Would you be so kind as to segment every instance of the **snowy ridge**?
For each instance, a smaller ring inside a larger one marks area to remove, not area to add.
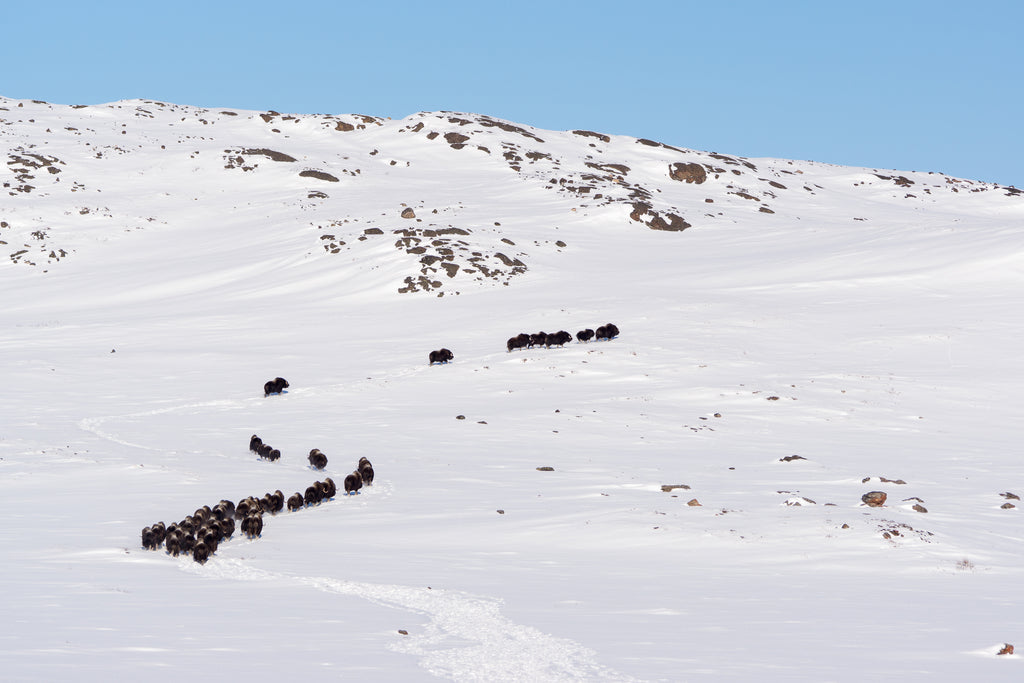
[[[930,173],[846,167],[691,150],[594,131],[546,131],[479,114],[423,111],[398,122],[367,115],[306,115],[199,108],[140,100],[78,107],[5,99],[0,100],[0,290],[6,293],[0,327],[7,387],[0,410],[0,478],[5,483],[0,651],[6,680],[139,678],[173,681],[228,669],[239,678],[337,677],[358,680],[692,680],[1019,679],[1020,657],[999,652],[1022,639],[1020,410],[1024,200],[1018,190]],[[339,484],[363,455],[377,470],[373,486],[289,513],[268,514],[259,539],[234,535],[204,564],[139,547],[142,527],[179,520],[201,506],[281,490],[287,496],[328,475]],[[614,340],[506,350],[516,334],[593,329],[611,322],[622,331]],[[262,460],[246,448],[253,432],[282,451],[278,461]],[[289,380],[288,392],[264,398],[263,383],[279,375]],[[324,471],[311,470],[306,455],[315,447],[329,458]],[[428,352],[451,348],[452,363],[428,366]],[[880,508],[863,502],[871,491],[887,494]]]

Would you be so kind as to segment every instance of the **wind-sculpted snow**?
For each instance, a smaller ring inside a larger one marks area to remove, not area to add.
[[[68,106],[0,99],[0,341],[4,362],[0,455],[4,517],[0,529],[0,654],[5,680],[182,680],[227,671],[240,680],[765,680],[1017,680],[1022,614],[1019,518],[1024,485],[1020,410],[1024,200],[1018,190],[928,173],[746,157],[585,130],[550,131],[481,114],[424,111],[397,121],[361,114],[311,115],[200,108],[148,101]],[[154,534],[207,505],[251,498],[272,503],[261,529],[237,530],[201,565],[156,543]],[[363,457],[372,462],[373,484],[339,493]],[[265,395],[268,378],[287,377],[288,391]],[[450,349],[450,362],[429,364],[430,352]],[[266,457],[251,449],[253,434],[272,447]]]

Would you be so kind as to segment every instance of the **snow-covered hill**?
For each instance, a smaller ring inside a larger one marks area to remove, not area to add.
[[[164,681],[222,670],[262,680],[318,674],[362,680],[851,680],[862,678],[1017,680],[1020,657],[995,653],[1023,639],[1020,502],[1024,481],[1018,450],[1024,426],[1015,400],[1024,370],[1017,343],[1024,330],[1024,198],[1019,190],[935,174],[738,157],[588,131],[546,131],[477,114],[432,112],[395,121],[362,115],[302,115],[198,108],[148,101],[74,107],[0,98],[0,285],[6,382],[0,425],[0,479],[5,483],[0,548],[6,560],[0,651],[7,680],[106,679],[111,673]],[[288,496],[329,475],[339,484],[365,455],[377,470],[373,486],[299,511],[266,516],[262,538],[247,540],[238,531],[204,564],[140,547],[142,527],[181,520],[203,505],[281,490]],[[520,332],[593,329],[612,321],[623,331],[613,340],[506,351],[506,340]],[[247,450],[253,432],[283,452],[271,463]],[[325,472],[311,471],[305,455],[316,447],[330,459]],[[445,346],[456,356],[450,364],[428,366],[427,353]],[[264,398],[263,382],[288,377],[288,392]],[[861,503],[870,490],[888,494],[882,508]]]

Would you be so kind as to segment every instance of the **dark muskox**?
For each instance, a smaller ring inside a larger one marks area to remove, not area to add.
[[[547,335],[544,331],[540,331],[540,332],[529,335],[530,339],[528,346],[532,348],[532,347],[537,346],[541,346],[545,345]]]
[[[284,494],[279,489],[273,493],[267,493],[261,501],[262,506],[265,511],[275,514],[283,510],[285,502]]]
[[[158,537],[151,527],[146,527],[142,529],[141,538],[142,547],[149,550],[156,550],[159,546]]]
[[[240,525],[241,531],[250,539],[261,536],[263,525],[263,519],[261,515],[257,514],[250,514],[243,519]]]
[[[220,522],[220,527],[221,525],[223,539],[229,539],[233,534],[236,527],[234,519],[232,517],[228,517]]]
[[[165,540],[166,552],[175,557],[177,557],[182,551],[182,532],[177,529],[169,532]]]
[[[253,434],[250,439],[249,449],[250,451],[258,453],[258,449],[263,443],[261,438],[257,435]]]
[[[519,348],[528,348],[531,344],[531,336],[525,333],[521,333],[516,336],[511,338],[507,342],[507,348],[509,352],[514,349]]]
[[[182,533],[181,538],[181,553],[187,553],[192,552],[196,543],[196,539],[193,533]]]
[[[577,332],[576,337],[580,342],[586,342],[595,337],[595,333],[593,329],[587,328],[588,329],[581,330]]]
[[[305,489],[304,498],[305,504],[308,506],[312,506],[321,502],[322,492],[318,490],[315,486],[310,486]]]
[[[235,510],[235,515],[236,519],[241,520],[252,514],[261,514],[263,510],[259,501],[253,497],[249,496],[238,503]]]
[[[436,363],[441,364],[451,361],[454,357],[452,352],[446,348],[443,348],[439,350],[431,351],[429,355],[429,364],[432,365]]]
[[[287,500],[287,505],[289,512],[294,511],[300,509],[304,506],[304,499],[301,493],[296,492]]]
[[[194,560],[198,563],[203,564],[209,559],[211,552],[210,548],[204,543],[200,541],[201,542],[196,543],[192,550]]]
[[[369,461],[359,464],[358,470],[362,483],[368,486],[372,485],[374,474],[374,470]]]
[[[337,488],[335,484],[332,479],[329,477],[323,481],[324,489],[324,499],[327,500],[334,498],[337,492]]]
[[[262,458],[270,458],[271,453],[274,449],[270,444],[262,443],[262,442],[257,446],[256,453]]]
[[[549,347],[555,345],[560,346],[571,341],[572,335],[566,331],[562,330],[556,333],[546,335],[545,341],[545,345]]]
[[[228,500],[221,500],[218,504],[213,507],[213,514],[214,518],[220,521],[233,518],[235,511],[235,506],[233,502]]]
[[[278,377],[273,380],[266,382],[264,386],[265,396],[266,397],[272,394],[278,394],[282,393],[284,389],[290,386],[286,379]]]
[[[197,509],[192,515],[194,520],[200,525],[202,525],[212,517],[212,509],[208,506],[204,506]]]
[[[328,458],[318,449],[314,448],[309,453],[308,458],[310,465],[317,470],[322,470],[327,466]]]
[[[608,323],[608,324],[598,327],[595,334],[597,340],[603,339],[608,340],[615,338],[619,335],[619,328],[612,323]]]
[[[345,477],[344,484],[346,495],[352,495],[357,494],[363,483],[361,475],[359,471],[355,471]]]
[[[218,527],[216,528],[205,528],[201,536],[202,537],[196,536],[200,543],[206,545],[211,554],[216,552],[219,544],[221,535]]]

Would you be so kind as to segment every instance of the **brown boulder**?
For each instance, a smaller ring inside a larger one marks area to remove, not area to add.
[[[702,184],[706,180],[707,176],[705,169],[700,163],[684,163],[678,162],[670,165],[669,170],[669,175],[672,179],[688,183]]]
[[[862,501],[867,505],[873,507],[878,507],[883,506],[887,498],[887,494],[880,491],[874,491],[866,493],[862,497]]]
[[[401,217],[407,219],[411,219],[416,217],[414,210],[410,207],[406,207],[401,213]]]

